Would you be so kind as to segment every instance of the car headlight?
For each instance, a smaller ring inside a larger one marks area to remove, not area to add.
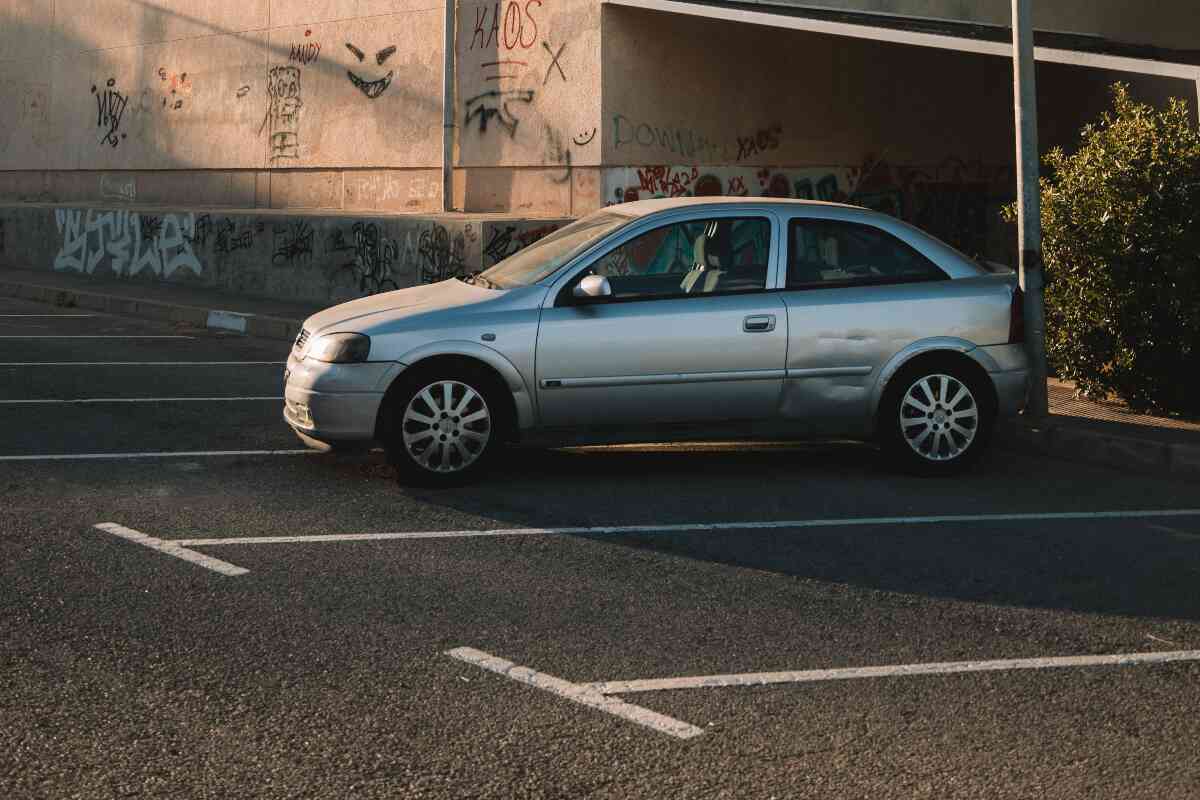
[[[306,356],[328,363],[355,363],[367,361],[370,351],[370,337],[361,334],[351,333],[334,333],[317,336],[309,344]]]

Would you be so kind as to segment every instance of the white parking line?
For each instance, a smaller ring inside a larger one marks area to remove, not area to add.
[[[179,544],[186,546],[217,546],[247,544],[251,545],[268,544],[358,542],[373,541],[434,539],[545,535],[556,533],[570,533],[574,530],[583,531],[591,529],[513,529],[470,531],[445,531],[308,535],[217,538],[206,538],[178,540]]]
[[[0,339],[16,339],[20,340],[37,339],[193,339],[197,337],[180,335],[2,335]]]
[[[983,672],[1159,664],[1192,661],[1200,661],[1200,650],[1187,651],[978,661],[933,663],[870,667],[758,673],[748,673],[670,678],[596,682],[585,686],[606,695],[623,693],[820,682],[857,679],[976,673]]]
[[[227,576],[236,576],[248,574],[248,570],[218,559],[184,548],[173,542],[158,539],[114,523],[102,523],[94,526],[94,528],[114,535]]]
[[[521,528],[344,534],[209,538],[183,540],[178,543],[190,546],[206,546],[252,544],[320,543],[390,540],[448,539],[524,536],[564,535],[622,535],[648,533],[659,534],[748,530],[802,529],[865,526],[945,524],[973,522],[1012,522],[1068,520],[1102,520],[1200,516],[1200,510],[1195,509],[1180,510],[1005,514],[942,516],[884,517],[772,521],[768,522],[738,521],[719,523],[659,524],[626,526]]]
[[[186,361],[184,362],[0,362],[0,367],[148,367],[191,366],[284,366],[287,361]]]
[[[70,454],[49,454],[0,456],[0,462],[43,462],[152,459],[222,457],[251,456],[288,456],[320,454],[319,451],[307,449],[296,449],[292,450],[260,450],[214,451],[151,452]]]
[[[61,405],[86,404],[141,403],[209,402],[279,401],[283,400],[283,396],[251,396],[249,397],[170,397],[148,398],[94,398],[72,399],[32,399],[0,400],[0,405]]]
[[[703,730],[695,726],[641,707],[604,695],[585,685],[576,684],[548,674],[536,671],[472,648],[463,647],[445,652],[451,657],[496,673],[515,681],[541,689],[576,703],[608,713],[634,723],[680,739],[690,739],[702,734]]]
[[[50,319],[71,318],[92,318],[96,315],[84,314],[0,314],[0,318],[46,318]]]

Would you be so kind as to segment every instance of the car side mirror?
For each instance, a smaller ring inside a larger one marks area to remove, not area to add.
[[[613,294],[611,286],[607,278],[603,276],[589,275],[582,279],[578,285],[573,288],[573,296],[578,300],[586,302],[599,302],[611,298]]]

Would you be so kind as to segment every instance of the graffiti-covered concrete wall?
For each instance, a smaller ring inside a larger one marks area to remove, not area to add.
[[[596,0],[490,0],[459,4],[458,31],[459,166],[463,169],[460,190],[467,210],[531,213],[560,211],[585,212],[600,205],[600,3]]]
[[[0,105],[20,111],[0,115],[0,171],[0,196],[4,199],[95,199],[263,207],[322,207],[421,211],[440,207],[442,9],[415,0],[304,2],[297,0],[0,0]]]
[[[0,0],[0,201],[113,202],[265,208],[322,208],[427,213],[441,208],[444,4],[437,0]],[[469,210],[559,214],[598,205],[599,141],[592,142],[599,112],[599,0],[507,0],[460,4],[458,39],[459,202]]]
[[[1011,61],[1002,58],[899,45],[610,6],[603,13],[603,189],[606,204],[656,197],[719,195],[808,198],[866,205],[911,221],[968,252],[1012,262],[1015,232],[1001,220],[1000,211],[1015,196],[1014,139]],[[1140,98],[1162,105],[1171,95],[1191,97],[1196,88],[1190,83],[1041,63],[1039,113],[1043,147],[1073,144],[1081,127],[1107,108],[1111,81],[1128,80]]]
[[[199,213],[195,211],[39,205],[0,206],[0,268],[48,271],[130,280],[183,282],[245,295],[325,304],[468,274],[490,266],[563,225],[562,219],[508,220],[460,215],[454,217],[413,215],[379,217],[346,215],[328,216],[276,213],[246,214]]]
[[[948,170],[988,184],[989,205],[1006,195],[1012,147],[1011,79],[1007,60],[637,10],[593,0],[451,0],[457,7],[453,206],[471,212],[574,217],[621,198],[686,192],[765,193],[787,186],[792,194],[854,198],[862,175],[934,176],[901,181],[905,216],[924,204],[903,186],[940,184]],[[0,202],[252,209],[333,209],[354,213],[431,213],[442,208],[443,64],[445,0],[0,0]],[[1040,28],[1091,33],[1118,41],[1195,48],[1194,0],[1159,2],[1058,0],[1037,4]],[[1043,142],[1064,143],[1105,106],[1107,83],[1124,77],[1154,103],[1174,94],[1195,100],[1196,84],[1042,64],[1039,68]],[[1009,0],[795,0],[802,5],[1003,24]]]

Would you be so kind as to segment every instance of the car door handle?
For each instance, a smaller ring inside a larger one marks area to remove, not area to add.
[[[749,316],[744,319],[744,330],[747,332],[769,332],[774,330],[776,326],[776,320],[775,315],[761,315],[757,316]]]

